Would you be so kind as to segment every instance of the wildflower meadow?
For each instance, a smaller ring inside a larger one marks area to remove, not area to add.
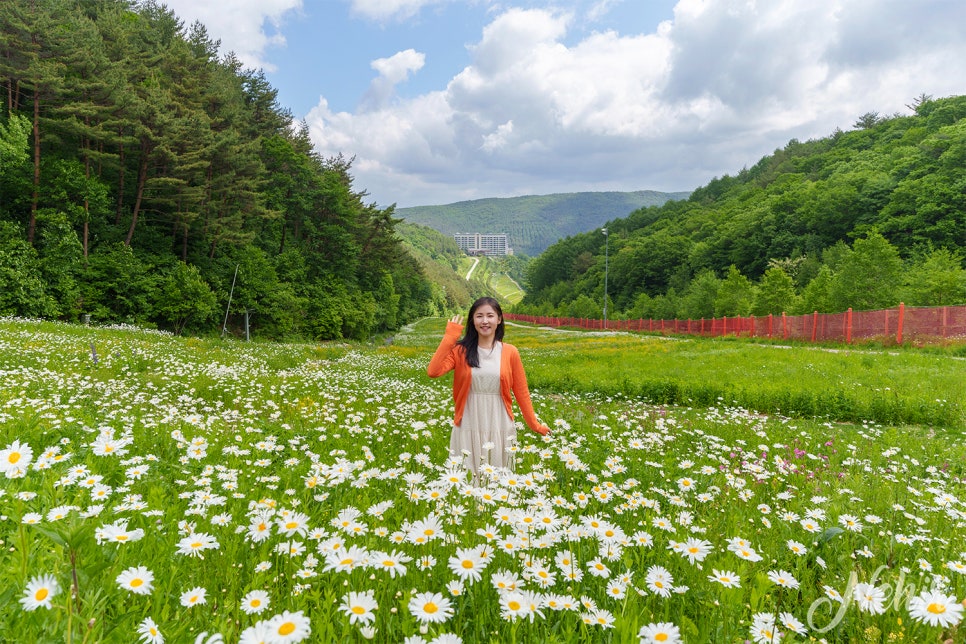
[[[279,344],[182,338],[144,329],[89,327],[0,319],[0,551],[0,640],[11,642],[402,642],[930,642],[963,641],[966,588],[966,454],[963,425],[897,425],[823,417],[795,418],[726,404],[658,405],[642,397],[596,392],[591,381],[573,389],[533,387],[534,408],[553,432],[544,438],[519,426],[512,471],[483,464],[473,479],[447,451],[453,412],[449,380],[429,380],[424,369],[443,328],[443,320],[424,320],[388,345]],[[507,332],[535,372],[549,369],[562,344],[541,346],[539,330],[529,330],[524,343],[515,328]],[[965,380],[962,359],[939,357],[950,378]],[[568,351],[592,364],[595,348],[575,338]],[[960,399],[943,402],[945,410],[962,409]]]

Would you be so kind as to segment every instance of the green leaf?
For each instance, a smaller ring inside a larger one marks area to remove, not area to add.
[[[844,532],[843,528],[833,526],[826,529],[819,537],[817,541],[818,544],[824,544],[838,535]]]
[[[58,545],[65,548],[67,547],[67,541],[64,536],[54,531],[36,526],[34,526],[34,529],[48,538]]]

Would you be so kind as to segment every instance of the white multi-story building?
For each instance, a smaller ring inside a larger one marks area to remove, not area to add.
[[[508,238],[506,234],[455,233],[454,238],[459,248],[470,255],[486,255],[490,256],[505,255],[512,255],[513,251],[508,242]]]

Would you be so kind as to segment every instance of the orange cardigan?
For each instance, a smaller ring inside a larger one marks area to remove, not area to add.
[[[455,406],[454,425],[460,425],[470,389],[472,370],[465,360],[463,347],[457,343],[464,326],[448,321],[442,341],[430,361],[427,370],[429,376],[435,378],[454,370],[453,395]],[[511,394],[516,399],[526,423],[533,431],[545,435],[550,429],[538,421],[533,408],[522,362],[518,350],[513,346],[503,342],[500,370],[501,395],[509,417],[514,419]]]

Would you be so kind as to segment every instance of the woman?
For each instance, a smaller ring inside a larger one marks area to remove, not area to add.
[[[464,454],[464,465],[477,474],[480,463],[488,463],[496,467],[512,468],[513,462],[508,448],[516,441],[516,431],[513,418],[512,397],[516,398],[526,424],[535,432],[545,436],[550,429],[539,422],[534,412],[520,354],[514,346],[502,342],[505,330],[502,310],[495,298],[483,297],[473,303],[468,313],[469,325],[463,338],[458,339],[463,328],[459,314],[449,320],[442,340],[428,366],[428,375],[435,378],[454,370],[453,393],[455,405],[454,425],[450,445],[451,455]]]

